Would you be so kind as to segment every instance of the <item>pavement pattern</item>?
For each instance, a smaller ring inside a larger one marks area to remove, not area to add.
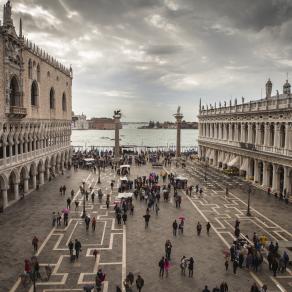
[[[82,291],[84,285],[94,283],[94,276],[100,267],[106,274],[106,280],[103,286],[103,291],[115,291],[116,284],[120,286],[129,270],[136,276],[140,273],[146,282],[143,291],[201,291],[207,285],[212,288],[224,281],[228,283],[230,291],[248,291],[253,282],[266,283],[270,291],[292,291],[292,275],[291,271],[277,277],[272,277],[265,262],[261,271],[257,273],[241,269],[236,276],[231,271],[225,272],[223,252],[233,240],[233,226],[236,218],[240,218],[242,235],[248,234],[251,239],[254,230],[258,234],[266,233],[271,240],[292,240],[290,219],[291,215],[291,207],[274,200],[267,201],[259,197],[253,197],[252,217],[246,217],[246,195],[239,189],[241,181],[236,181],[208,169],[208,179],[204,189],[203,199],[196,196],[189,197],[183,192],[183,201],[180,209],[176,208],[172,196],[169,202],[160,202],[160,210],[158,216],[152,210],[149,229],[144,229],[145,202],[134,199],[135,210],[133,216],[128,215],[127,225],[117,226],[112,205],[108,211],[105,205],[105,197],[101,203],[96,200],[92,203],[90,199],[86,203],[86,212],[97,219],[96,231],[86,231],[84,221],[81,217],[83,199],[78,189],[84,179],[87,187],[101,188],[105,194],[111,194],[112,203],[116,197],[119,177],[110,169],[106,169],[101,175],[101,184],[97,183],[98,175],[86,170],[72,171],[55,179],[10,208],[0,216],[0,263],[2,268],[0,272],[0,291],[20,292],[21,291],[34,291],[31,285],[23,287],[18,276],[23,270],[23,260],[33,255],[31,240],[35,234],[40,240],[40,246],[36,255],[41,265],[41,274],[44,274],[44,266],[50,264],[53,268],[51,279],[37,282],[37,291]],[[76,190],[74,199],[80,202],[79,208],[76,212],[72,203],[68,227],[51,227],[51,212],[62,210],[66,205],[66,200],[71,189]],[[198,164],[189,164],[186,168],[170,168],[165,170],[188,176],[190,183],[202,183],[204,176],[204,167]],[[164,254],[164,243],[169,238],[173,245],[169,277],[161,279],[158,275],[158,262]],[[180,274],[180,260],[183,255],[194,258],[195,262],[193,279]],[[82,251],[79,260],[71,264],[67,246],[70,239],[76,238],[82,243]],[[181,216],[186,218],[184,234],[174,237],[172,233],[172,222]],[[159,174],[161,170],[153,169],[148,163],[145,167],[131,167],[131,179],[155,171]],[[199,238],[196,234],[196,225],[199,220],[202,224],[210,221],[212,227],[209,237],[204,231]],[[67,185],[67,196],[59,196],[59,186]],[[224,196],[226,183],[233,187],[228,197]],[[116,181],[113,194],[110,190],[111,179]],[[96,261],[92,253],[95,248],[99,251]]]

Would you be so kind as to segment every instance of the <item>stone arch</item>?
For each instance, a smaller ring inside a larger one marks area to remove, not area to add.
[[[264,162],[260,161],[258,163],[258,172],[259,182],[258,182],[261,186],[263,183],[263,174],[264,170],[263,167],[263,163]]]
[[[65,113],[67,110],[67,103],[65,91],[62,96],[62,109]]]
[[[28,187],[27,183],[28,177],[29,172],[26,166],[24,166],[20,169],[19,174],[20,179],[19,188],[19,192],[22,194],[27,192],[28,191]]]
[[[6,206],[4,205],[7,203],[6,200],[8,184],[7,176],[6,178],[5,174],[0,174],[0,212],[4,212],[3,211]]]
[[[37,106],[38,104],[39,92],[38,85],[36,80],[35,79],[32,83],[31,88],[31,105],[33,106]]]
[[[17,186],[15,185],[19,183],[19,180],[18,173],[16,169],[15,169],[11,171],[8,178],[8,192],[7,190],[8,198],[8,203],[14,200],[18,199],[18,184]],[[16,189],[17,187],[17,191]]]
[[[265,126],[264,123],[261,123],[260,128],[260,139],[259,143],[260,145],[264,145],[265,130]]]
[[[278,167],[276,172],[277,178],[277,188],[279,191],[279,192],[283,194],[284,188],[284,170],[283,166],[279,165],[279,167]]]
[[[29,171],[29,178],[28,183],[29,189],[35,189],[36,187],[36,179],[37,171],[37,167],[35,162],[33,162],[30,164]]]
[[[268,173],[268,177],[267,181],[268,187],[272,187],[273,181],[273,164],[271,163],[269,163],[267,170],[268,170],[267,173]]]
[[[55,109],[55,91],[53,87],[51,87],[50,92],[50,109]]]
[[[270,123],[270,135],[269,135],[270,137],[269,146],[272,146],[273,148],[274,144],[275,129],[273,122],[271,125]]]
[[[10,106],[16,106],[20,107],[21,106],[20,95],[20,89],[18,80],[16,76],[14,75],[13,75],[10,81]]]
[[[280,127],[280,140],[279,142],[280,148],[285,148],[286,132],[285,124],[281,124]]]

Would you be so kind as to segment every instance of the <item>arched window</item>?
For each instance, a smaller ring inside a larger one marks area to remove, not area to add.
[[[65,93],[64,93],[63,92],[62,101],[62,109],[63,111],[67,111],[66,95]]]
[[[37,81],[40,82],[41,76],[40,70],[40,66],[38,63],[37,68]]]
[[[55,93],[54,88],[51,88],[50,91],[50,109],[55,109]]]
[[[31,86],[31,105],[33,106],[37,106],[38,104],[38,85],[36,81],[34,80]]]
[[[32,63],[31,59],[29,59],[28,66],[28,78],[31,79],[32,77]]]
[[[20,106],[20,98],[19,85],[16,76],[13,76],[10,82],[10,106]]]

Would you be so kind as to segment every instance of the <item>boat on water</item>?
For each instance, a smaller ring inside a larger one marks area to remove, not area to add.
[[[107,137],[102,137],[99,139],[108,139],[113,140],[111,138]]]

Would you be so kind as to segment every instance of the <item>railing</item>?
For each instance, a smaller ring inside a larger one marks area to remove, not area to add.
[[[269,152],[270,153],[282,155],[287,156],[292,156],[292,150],[283,148],[273,147],[275,146],[257,145],[253,144],[244,142],[230,141],[208,137],[201,137],[202,136],[198,137],[199,142],[200,141],[208,141],[219,144],[228,145],[241,148],[242,149],[250,150],[255,151]]]

